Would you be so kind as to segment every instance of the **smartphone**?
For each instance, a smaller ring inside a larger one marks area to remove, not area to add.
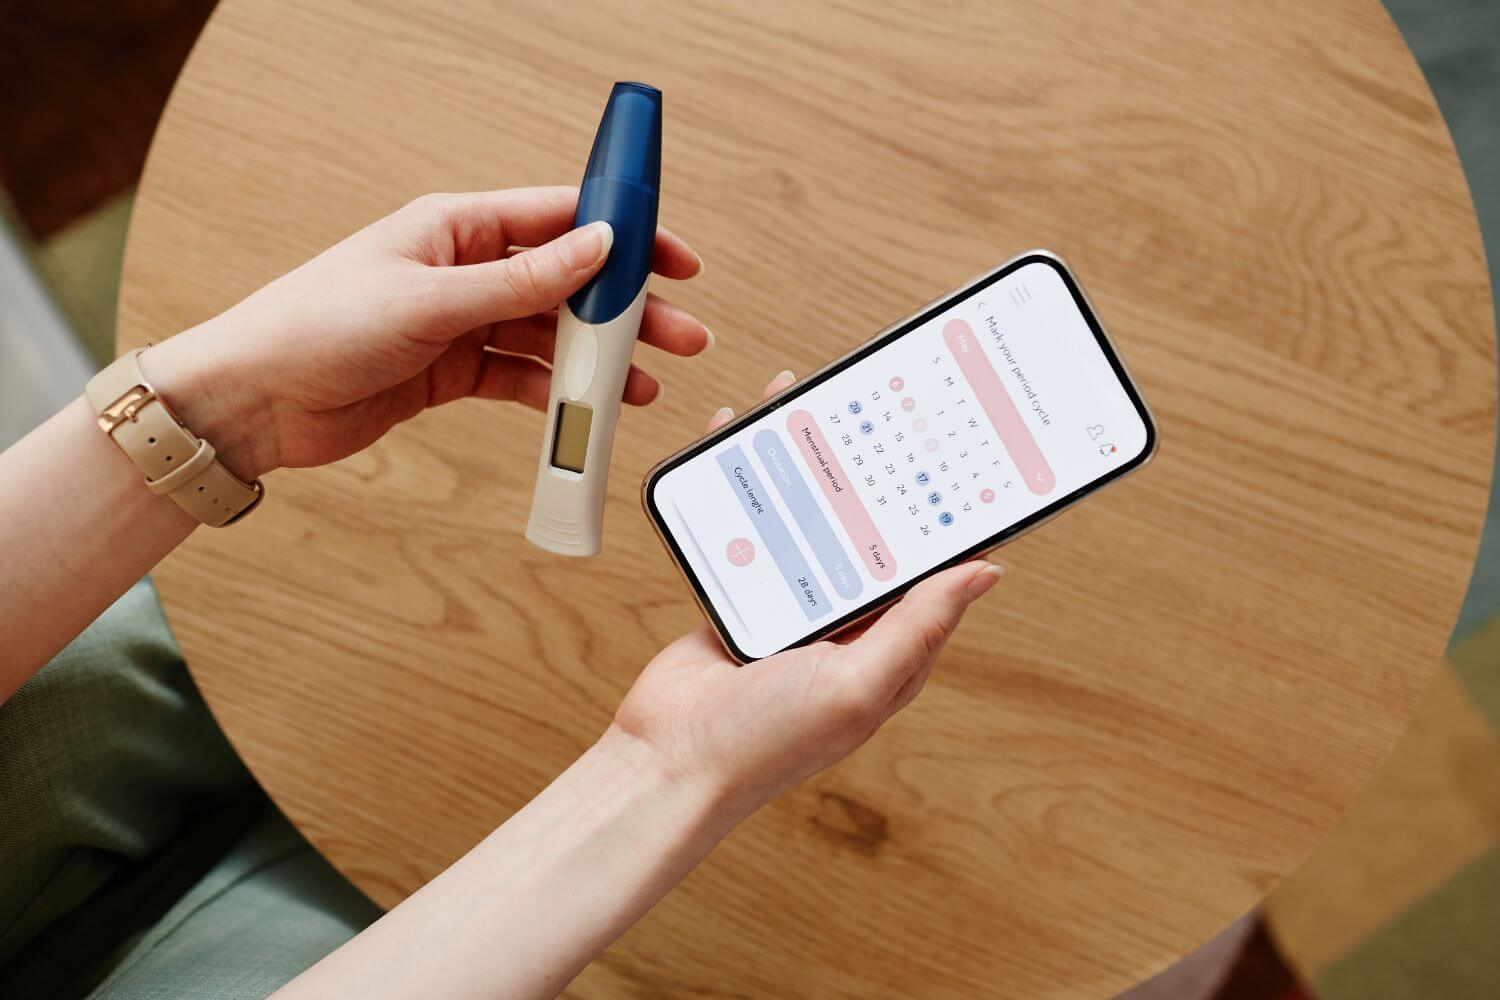
[[[643,507],[728,651],[742,663],[830,636],[887,606],[925,576],[997,548],[1149,461],[1158,435],[1148,408],[1072,272],[1056,254],[1039,250],[1021,255],[898,322],[854,350],[657,465],[643,483]]]

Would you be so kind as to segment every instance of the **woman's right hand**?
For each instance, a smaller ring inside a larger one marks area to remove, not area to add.
[[[832,639],[783,652],[742,667],[728,655],[706,622],[668,647],[649,663],[619,708],[604,742],[635,744],[633,757],[646,756],[677,780],[703,786],[726,823],[735,823],[782,791],[843,758],[866,741],[886,721],[919,694],[936,659],[969,605],[996,584],[1003,570],[983,560],[961,564],[923,580],[873,622]],[[781,391],[793,381],[785,372],[766,386],[766,397]],[[711,431],[733,417],[726,407],[708,424]]]

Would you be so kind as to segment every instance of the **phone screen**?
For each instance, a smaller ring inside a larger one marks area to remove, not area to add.
[[[1025,256],[940,303],[785,394],[747,423],[732,425],[658,468],[647,481],[645,502],[734,654],[747,661],[831,633],[929,573],[996,544],[1147,460],[1155,434],[1145,407],[1067,269],[1050,255]]]

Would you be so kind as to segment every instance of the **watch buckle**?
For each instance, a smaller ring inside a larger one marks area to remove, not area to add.
[[[141,409],[156,399],[155,393],[147,385],[136,385],[127,391],[97,415],[97,423],[104,432],[112,435],[119,426],[126,421],[135,422]]]

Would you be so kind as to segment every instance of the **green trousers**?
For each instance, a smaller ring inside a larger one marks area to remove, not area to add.
[[[242,766],[193,686],[149,582],[143,580],[0,708],[0,997],[235,1000],[265,997],[374,920],[380,911],[324,861],[267,800]]]

